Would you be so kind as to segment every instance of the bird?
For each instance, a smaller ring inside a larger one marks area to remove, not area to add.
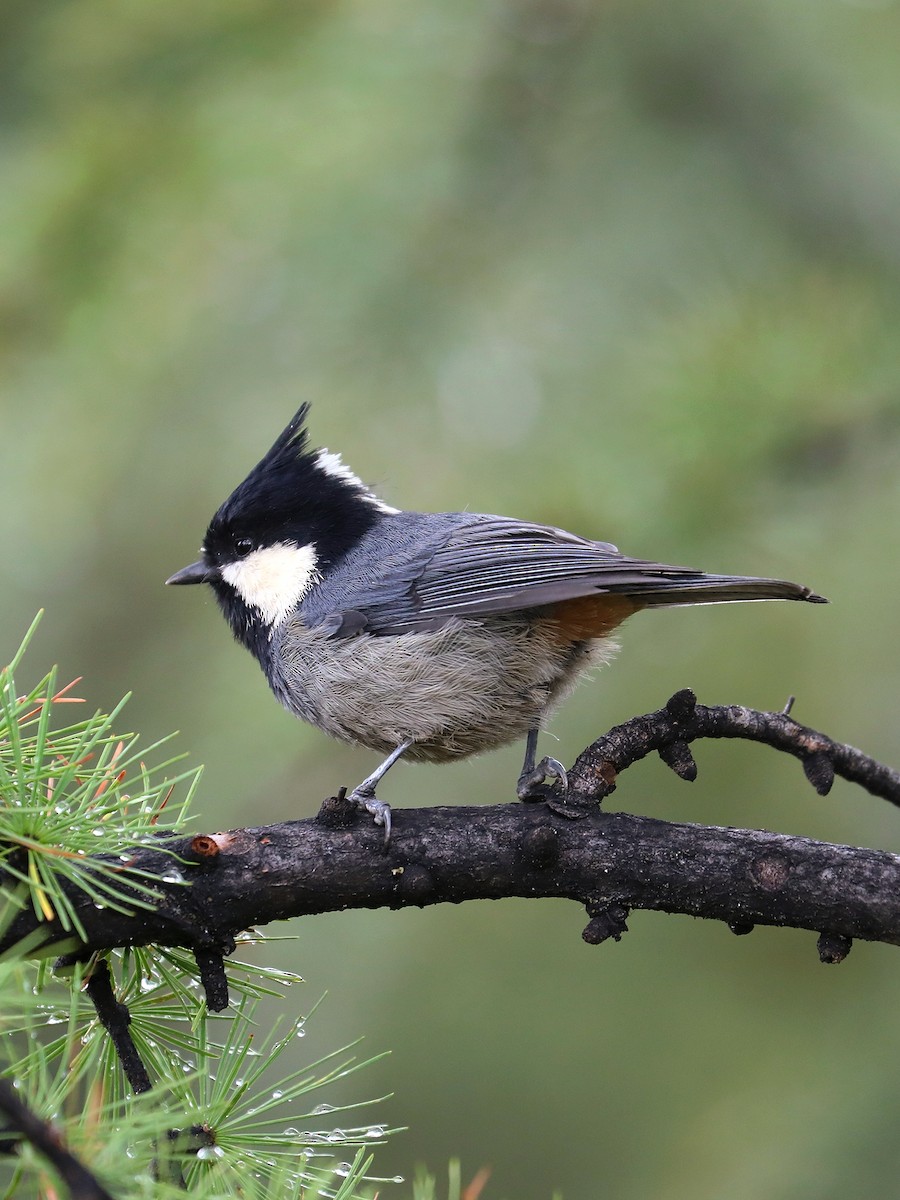
[[[348,797],[391,837],[392,808],[375,794],[382,777],[398,759],[443,763],[525,739],[525,754],[515,793],[523,801],[566,792],[566,768],[554,757],[537,758],[538,734],[585,673],[608,662],[618,648],[612,634],[626,618],[645,608],[777,599],[824,603],[826,599],[803,585],[776,579],[715,574],[625,556],[610,542],[591,540],[555,527],[496,515],[465,512],[429,513],[391,508],[332,451],[310,447],[304,403],[254,468],[215,512],[203,538],[200,559],[169,577],[168,585],[209,584],[235,638],[257,659],[276,698],[293,714],[335,738],[372,749],[385,757]]]

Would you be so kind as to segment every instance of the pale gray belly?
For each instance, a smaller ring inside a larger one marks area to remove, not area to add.
[[[537,630],[522,614],[484,618],[481,623],[454,621],[434,632],[379,637],[367,635],[335,639],[292,619],[274,631],[271,687],[290,711],[332,736],[387,753],[407,737],[415,740],[406,758],[438,761],[461,757],[515,740],[540,724],[586,669],[606,661],[617,647],[608,639],[561,646],[545,628]]]

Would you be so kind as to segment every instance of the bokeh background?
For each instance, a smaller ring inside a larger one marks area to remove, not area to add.
[[[209,595],[163,589],[165,576],[194,558],[208,517],[304,399],[313,402],[312,433],[398,506],[486,510],[545,520],[617,543],[632,554],[729,571],[796,577],[830,596],[832,606],[768,605],[647,613],[624,628],[620,659],[565,708],[544,748],[568,761],[599,731],[692,685],[702,700],[778,708],[795,692],[797,718],[897,763],[900,436],[900,7],[832,0],[344,0],[5,0],[0,23],[0,525],[0,641],[10,654],[38,606],[47,612],[30,659],[35,677],[55,660],[98,707],[134,690],[126,721],[149,741],[178,728],[181,747],[207,766],[197,804],[203,828],[310,815],[337,784],[354,784],[374,765],[371,753],[333,745],[277,708],[254,662],[232,642]],[[395,1093],[370,1116],[409,1126],[378,1157],[385,1176],[461,1154],[466,1174],[493,1165],[485,1199],[694,1200],[897,1196],[900,1176],[900,962],[894,949],[859,944],[840,969],[819,966],[812,935],[763,929],[738,940],[721,926],[637,913],[622,944],[589,949],[579,939],[584,915],[572,904],[506,902],[398,913],[349,913],[297,923],[268,955],[307,977],[301,1008],[328,993],[297,1056],[365,1036],[365,1050],[393,1052],[333,1099]],[[791,761],[754,746],[705,744],[698,749],[702,778],[690,788],[652,761],[629,771],[610,803],[630,811],[900,849],[898,813],[841,783],[820,800]],[[395,806],[507,800],[519,765],[519,748],[454,767],[399,767],[383,793]]]

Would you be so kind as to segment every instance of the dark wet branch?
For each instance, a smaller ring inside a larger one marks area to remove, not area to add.
[[[110,1037],[124,1073],[133,1092],[137,1094],[149,1091],[153,1084],[132,1039],[130,1031],[131,1015],[126,1005],[117,1000],[114,992],[112,979],[108,964],[102,957],[93,965],[86,984],[86,990],[93,1004],[102,1025]]]
[[[591,944],[621,937],[631,910],[648,909],[724,921],[735,933],[746,933],[757,923],[815,931],[822,961],[841,962],[854,938],[900,944],[900,855],[766,832],[682,824],[602,811],[599,805],[627,766],[654,751],[686,780],[697,773],[689,744],[703,737],[745,737],[796,755],[819,791],[826,791],[835,772],[896,803],[900,803],[900,775],[780,713],[763,713],[735,706],[713,708],[697,705],[691,692],[681,692],[657,712],[637,717],[598,739],[572,766],[568,800],[551,796],[547,803],[395,810],[393,840],[385,852],[381,830],[338,797],[325,802],[317,818],[165,841],[182,859],[185,883],[171,883],[172,856],[151,845],[133,849],[133,866],[159,876],[159,906],[129,915],[96,908],[90,898],[74,897],[92,950],[153,943],[188,947],[196,953],[212,1005],[224,1004],[222,960],[234,935],[251,926],[291,917],[354,908],[395,908],[503,897],[565,897],[585,907],[589,920],[583,936]],[[19,915],[0,942],[0,950],[26,934],[36,921],[30,910]]]
[[[3,1115],[4,1134],[14,1131],[23,1139],[29,1142],[48,1160],[68,1189],[71,1200],[113,1200],[110,1194],[95,1177],[64,1145],[59,1134],[52,1124],[44,1121],[29,1108],[6,1079],[0,1078],[0,1111]]]
[[[873,760],[855,748],[838,742],[793,720],[788,711],[779,713],[758,711],[740,706],[699,706],[693,693],[686,689],[675,694],[660,711],[633,718],[597,740],[580,755],[570,774],[572,801],[593,803],[614,791],[618,773],[654,751],[685,780],[696,778],[696,768],[688,744],[700,738],[735,738],[756,741],[799,758],[807,778],[820,795],[829,793],[835,774],[900,807],[900,773]]]
[[[153,1084],[130,1034],[131,1015],[126,1005],[116,998],[111,973],[106,959],[100,958],[92,966],[85,986],[102,1025],[111,1039],[121,1066],[134,1094],[150,1091]],[[180,1164],[201,1148],[213,1144],[206,1126],[195,1125],[186,1130],[172,1129],[166,1133],[167,1144],[165,1153],[155,1159],[152,1167],[155,1178],[181,1188],[186,1187]],[[209,970],[216,981],[212,987],[208,984],[203,959],[198,949],[197,960],[206,989],[208,1007],[215,1012],[227,1007],[228,995],[221,953],[210,952],[208,956],[216,960]]]
[[[229,1001],[228,983],[224,959],[225,947],[218,949],[206,946],[195,946],[194,951],[195,959],[206,999],[207,1008],[213,1012],[220,1012],[227,1008]],[[235,948],[235,941],[229,937],[227,944],[227,953],[231,953]]]

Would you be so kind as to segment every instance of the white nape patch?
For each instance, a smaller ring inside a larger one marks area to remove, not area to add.
[[[321,578],[316,568],[317,557],[313,546],[280,542],[251,552],[243,558],[224,565],[221,569],[222,578],[233,587],[247,605],[256,609],[266,625],[272,628],[289,615],[307,592]]]
[[[333,478],[338,479],[351,486],[359,493],[360,497],[369,503],[379,511],[388,514],[396,514],[399,510],[388,505],[378,498],[348,466],[342,462],[340,454],[324,448],[318,452],[315,460],[316,466],[327,475]]]

